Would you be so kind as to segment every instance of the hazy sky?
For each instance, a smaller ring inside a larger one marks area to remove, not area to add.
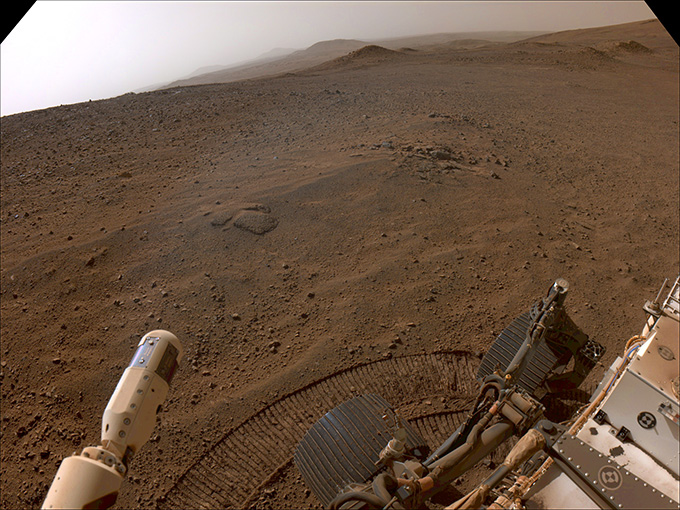
[[[304,49],[319,41],[342,38],[366,40],[432,33],[505,30],[528,30],[555,31],[608,25],[653,18],[654,14],[643,1],[443,1],[314,2],[158,1],[72,1],[38,0],[7,36],[0,46],[1,115],[60,105],[112,97],[152,85],[166,83],[185,76],[204,66],[227,65],[256,57],[274,48]]]

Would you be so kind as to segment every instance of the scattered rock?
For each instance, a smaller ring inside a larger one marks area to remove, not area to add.
[[[231,213],[222,211],[215,214],[209,223],[213,226],[223,226],[231,220],[233,216]]]
[[[39,507],[60,460],[80,441],[91,445],[97,440],[102,407],[113,388],[91,385],[93,369],[113,385],[134,353],[141,334],[162,324],[178,335],[186,353],[148,444],[141,454],[150,477],[131,472],[134,490],[120,493],[120,508],[155,506],[184,471],[167,457],[186,450],[197,460],[226,433],[285,394],[346,368],[424,353],[461,349],[482,358],[496,334],[556,276],[574,277],[579,295],[566,305],[580,311],[578,324],[588,333],[602,333],[600,311],[646,297],[651,272],[673,268],[678,220],[663,206],[678,200],[666,169],[669,155],[659,148],[677,146],[677,131],[668,128],[666,113],[676,102],[677,75],[665,59],[664,41],[629,31],[611,41],[606,72],[580,72],[577,45],[514,46],[511,52],[490,47],[480,52],[494,58],[469,61],[463,51],[450,55],[461,64],[420,66],[418,76],[402,76],[416,67],[355,69],[350,73],[292,73],[279,80],[243,81],[235,85],[182,87],[9,116],[2,119],[2,330],[3,472],[0,508]],[[288,465],[269,479],[265,468],[250,505],[267,489],[277,488],[265,507],[318,507],[317,501]],[[639,321],[632,312],[607,328],[606,345],[614,354],[621,335],[637,331]],[[505,85],[500,96],[486,78],[503,56]],[[560,110],[570,111],[570,123],[557,122],[550,83],[560,83]],[[651,235],[655,242],[653,269],[638,244]],[[440,412],[438,392],[428,396],[432,405],[413,399],[421,411]],[[477,473],[455,481],[464,494],[481,480]],[[616,69],[626,69],[626,89],[606,81]],[[634,43],[627,40],[654,41],[654,55]],[[316,414],[335,403],[318,401],[308,410]],[[35,502],[21,494],[41,490]],[[644,57],[645,69],[627,64]],[[658,108],[646,108],[650,91]],[[29,423],[38,410],[44,415],[38,423]],[[352,395],[371,390],[357,384]],[[405,58],[431,58],[423,51]],[[305,415],[305,428],[319,418]],[[616,137],[606,125],[616,119]],[[375,391],[392,382],[379,380]]]
[[[275,229],[278,225],[278,220],[270,215],[271,214],[250,210],[244,210],[235,219],[233,224],[238,228],[252,233],[258,235],[262,235]]]

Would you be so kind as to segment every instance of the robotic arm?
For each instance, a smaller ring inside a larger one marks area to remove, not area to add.
[[[155,424],[155,417],[169,390],[169,385],[183,353],[180,342],[172,333],[162,330],[153,330],[142,337],[132,360],[119,381],[103,414],[101,445],[84,448],[80,455],[74,455],[63,460],[50,488],[42,509],[107,509],[114,504],[126,473],[128,460],[151,437]]]

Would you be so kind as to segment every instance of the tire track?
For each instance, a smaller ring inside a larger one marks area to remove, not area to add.
[[[431,447],[435,447],[450,435],[465,417],[474,395],[474,381],[480,360],[466,352],[453,351],[391,358],[359,365],[331,375],[282,397],[254,414],[230,430],[187,470],[158,502],[158,509],[209,508],[245,508],[276,473],[291,463],[296,445],[310,427],[328,411],[354,396],[370,392],[379,394],[422,435]],[[448,409],[433,411],[431,400],[435,397],[448,398]]]

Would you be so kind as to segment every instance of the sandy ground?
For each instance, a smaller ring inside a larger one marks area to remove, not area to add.
[[[283,397],[341,371],[380,360],[456,350],[478,356],[516,315],[523,312],[559,276],[571,282],[568,311],[583,331],[608,348],[600,375],[643,324],[642,304],[653,297],[665,277],[674,278],[679,271],[678,47],[656,21],[595,31],[576,31],[517,43],[465,50],[448,47],[419,51],[369,47],[305,71],[240,82],[175,88],[9,116],[2,119],[1,274],[1,349],[2,433],[0,507],[39,507],[62,459],[99,441],[102,412],[140,337],[151,329],[166,328],[180,337],[186,352],[151,439],[133,459],[116,505],[119,509],[171,505],[177,481],[239,425]],[[233,506],[319,507],[291,466],[277,470],[264,466],[250,498]],[[225,475],[224,490],[239,482],[237,465],[232,479]]]

